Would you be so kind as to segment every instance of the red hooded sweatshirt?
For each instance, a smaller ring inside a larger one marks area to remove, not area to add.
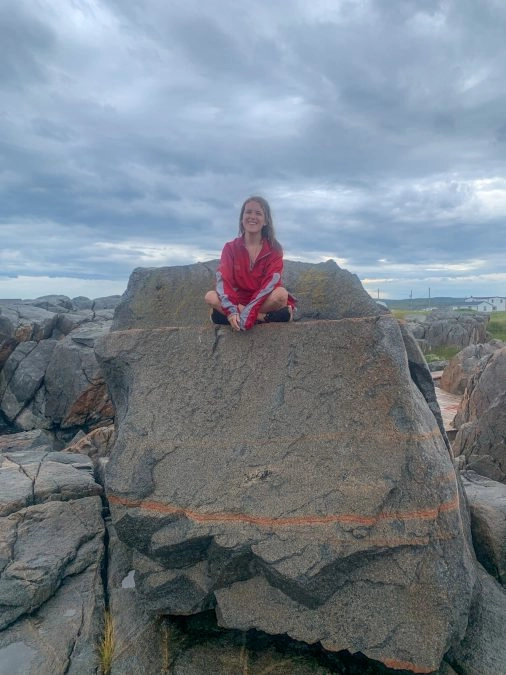
[[[227,316],[238,313],[240,329],[247,330],[254,326],[261,306],[265,300],[275,288],[280,286],[283,267],[282,251],[272,247],[267,240],[263,240],[262,249],[252,265],[242,235],[224,245],[216,275],[216,289],[223,309]],[[239,313],[238,304],[244,305],[243,311]],[[291,305],[293,301],[291,297],[289,301]]]

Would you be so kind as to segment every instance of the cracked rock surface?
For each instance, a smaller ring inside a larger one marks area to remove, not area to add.
[[[269,324],[237,336],[225,328],[166,328],[109,333],[95,346],[116,406],[118,438],[107,469],[107,491],[118,536],[134,549],[135,585],[150,607],[159,612],[182,614],[214,607],[223,626],[286,634],[309,643],[320,642],[328,649],[361,652],[392,667],[427,672],[436,671],[446,650],[464,637],[475,578],[467,514],[447,446],[430,407],[411,377],[403,337],[396,321],[389,315],[280,325]]]
[[[41,430],[0,437],[0,674],[46,675],[90,674],[98,672],[96,648],[100,636],[104,607],[104,590],[100,574],[104,553],[104,522],[102,516],[101,486],[94,481],[92,460],[86,456],[54,451],[51,436]]]
[[[506,483],[506,346],[502,346],[480,361],[471,377],[455,418],[454,425],[458,429],[453,447],[456,455],[464,455],[467,467],[493,480]]]

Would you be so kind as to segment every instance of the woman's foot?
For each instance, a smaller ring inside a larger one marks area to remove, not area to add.
[[[264,322],[288,322],[292,320],[292,307],[288,305],[280,309],[264,314]]]

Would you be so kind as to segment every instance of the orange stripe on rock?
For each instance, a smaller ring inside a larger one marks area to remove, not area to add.
[[[223,512],[203,513],[153,500],[135,500],[113,495],[109,496],[109,503],[130,508],[139,508],[167,515],[180,515],[200,523],[225,522],[236,522],[268,527],[283,526],[325,525],[335,523],[343,523],[361,525],[373,525],[380,521],[411,520],[435,520],[442,513],[457,510],[459,506],[458,493],[449,502],[444,502],[437,506],[420,510],[410,511],[384,512],[374,516],[363,516],[356,514],[345,514],[315,515],[287,517],[274,517],[258,516],[241,513]]]

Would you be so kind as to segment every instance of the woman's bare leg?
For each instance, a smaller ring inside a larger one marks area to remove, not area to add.
[[[221,306],[220,300],[218,295],[216,291],[212,290],[207,292],[205,296],[205,302],[213,308],[220,312],[220,313],[225,314]]]
[[[265,315],[269,312],[276,311],[288,305],[288,292],[284,287],[279,287],[274,289],[261,306],[258,316],[259,321],[265,321]],[[223,314],[225,314],[222,308],[217,292],[213,290],[207,292],[205,296],[206,303],[212,308]],[[239,311],[242,311],[244,305],[239,305]]]
[[[279,310],[288,305],[288,291],[282,287],[276,287],[267,298],[262,305],[257,319],[261,321],[265,320],[265,314],[270,312]]]

